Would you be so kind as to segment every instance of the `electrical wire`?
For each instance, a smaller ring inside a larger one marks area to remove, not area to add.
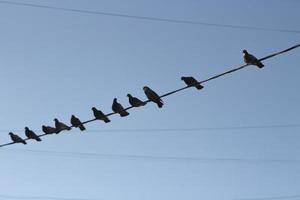
[[[197,82],[197,84],[202,84],[218,78],[232,73],[243,69],[251,65],[247,64],[243,64],[245,65],[240,66],[216,75],[209,78],[205,80]],[[266,60],[284,53],[288,52],[292,50],[300,47],[300,44],[298,44],[286,49],[269,55],[259,59],[259,61],[261,61]],[[195,86],[193,85],[189,85],[191,86],[186,86],[175,90],[167,93],[160,96],[160,98],[166,97],[168,96],[189,88]],[[92,119],[84,122],[82,122],[82,124],[86,124],[98,120],[96,119]],[[13,142],[10,143],[2,144],[1,143],[0,147],[9,146],[7,145],[17,144]],[[113,115],[118,114],[113,112],[105,115],[108,116],[106,117]],[[131,106],[126,108],[124,109],[127,110],[135,108]],[[43,135],[39,135],[39,137],[43,137],[50,134],[41,134]],[[148,100],[144,102],[149,104],[150,100]],[[29,140],[28,138],[24,140]],[[72,126],[71,126],[69,127],[74,127]]]
[[[99,199],[83,198],[73,198],[59,197],[43,196],[18,196],[6,195],[0,194],[0,198],[7,199],[18,199],[31,200],[35,199],[40,200],[99,200]]]
[[[38,8],[55,10],[59,10],[61,11],[79,13],[95,15],[100,15],[112,17],[116,17],[123,18],[139,20],[154,21],[159,22],[172,23],[181,24],[196,25],[207,26],[223,28],[240,29],[252,30],[259,31],[269,31],[276,32],[289,33],[300,34],[300,30],[285,29],[260,27],[252,26],[237,25],[229,24],[212,23],[206,22],[196,21],[177,19],[154,17],[135,15],[108,12],[96,11],[78,9],[59,7],[40,4],[28,3],[24,3],[13,1],[0,0],[0,4],[5,4],[19,6]]]
[[[0,151],[0,154],[5,152],[6,153],[15,153],[29,155],[40,155],[44,157],[45,155],[59,157],[67,158],[100,159],[119,160],[123,160],[138,161],[136,160],[150,161],[177,162],[175,161],[184,162],[210,163],[230,163],[253,164],[300,164],[300,159],[276,159],[254,158],[225,158],[227,157],[219,158],[204,157],[170,156],[146,155],[119,154],[103,154],[97,153],[75,152],[64,152],[56,151],[38,150],[16,149],[7,149]]]
[[[90,129],[83,132],[87,133],[132,133],[130,132],[146,133],[151,132],[149,133],[156,132],[190,132],[209,131],[213,131],[234,130],[242,130],[263,129],[285,129],[296,128],[300,128],[300,124],[278,124],[276,125],[256,125],[234,126],[214,127],[206,127],[186,128],[146,128],[126,129],[106,129],[92,130]],[[15,132],[21,132],[25,130],[16,130],[0,129],[0,132],[6,133],[10,131]],[[43,132],[40,130],[32,130],[35,132]],[[77,132],[81,132],[83,131],[79,131]]]

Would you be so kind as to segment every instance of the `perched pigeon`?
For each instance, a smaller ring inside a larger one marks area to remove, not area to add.
[[[94,107],[92,107],[92,110],[95,117],[95,119],[100,120],[102,120],[106,123],[110,122],[110,121],[106,115],[100,110],[99,110]]]
[[[160,109],[163,106],[163,102],[159,96],[160,95],[156,94],[153,90],[152,91],[149,87],[145,86],[143,88],[145,94],[149,100],[157,104]]]
[[[50,126],[46,126],[44,125],[43,124],[42,129],[45,134],[51,134],[56,133],[59,131],[55,128]]]
[[[23,143],[25,146],[27,144],[26,141],[17,135],[12,133],[13,132],[9,132],[9,134],[11,138],[11,140],[15,143]]]
[[[33,139],[40,142],[41,141],[42,141],[38,135],[37,135],[31,130],[27,127],[25,127],[25,134],[28,139]]]
[[[193,86],[199,90],[203,89],[204,87],[201,85],[200,84],[194,77],[181,77],[181,80],[183,80],[187,86]]]
[[[65,124],[61,122],[56,118],[54,119],[55,123],[55,127],[57,131],[56,130],[56,134],[57,134],[64,130],[71,130],[71,127],[70,127]]]
[[[124,117],[129,115],[129,114],[120,103],[117,102],[117,98],[114,98],[112,106],[112,109],[115,113],[119,113],[121,117]]]
[[[70,121],[72,125],[73,126],[78,128],[82,131],[86,130],[86,129],[82,123],[79,118],[78,118],[73,115],[71,117],[71,121]]]
[[[247,50],[243,50],[243,52],[244,56],[243,54],[244,61],[246,64],[255,65],[259,68],[263,68],[264,66],[265,65],[261,62],[254,56],[248,53]]]
[[[134,107],[138,107],[146,105],[146,103],[137,98],[132,96],[131,94],[127,94],[127,97],[128,95],[130,105]]]

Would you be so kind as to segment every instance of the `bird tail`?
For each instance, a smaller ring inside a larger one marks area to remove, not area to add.
[[[120,116],[123,117],[128,116],[130,114],[125,110],[124,110],[120,112]]]
[[[104,118],[104,122],[107,123],[111,122],[110,121],[108,118]]]
[[[199,84],[195,86],[198,90],[200,90],[204,88],[202,85]]]
[[[163,104],[164,106],[163,101],[159,100],[158,102],[157,100],[157,104],[159,108],[162,108]]]
[[[79,129],[82,131],[86,130],[86,129],[82,124],[81,126],[80,124]]]
[[[38,142],[42,141],[38,136],[36,139],[37,142],[38,140]]]
[[[257,65],[257,67],[262,68],[264,67],[264,64],[260,62],[258,62]]]

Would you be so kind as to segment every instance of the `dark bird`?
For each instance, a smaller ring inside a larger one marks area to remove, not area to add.
[[[92,107],[92,109],[95,119],[100,120],[102,120],[106,123],[110,122],[109,118],[100,110],[99,110],[94,107]]]
[[[144,102],[137,98],[132,96],[131,94],[127,94],[128,99],[129,97],[129,102],[131,106],[136,107],[138,107],[146,105],[146,102]]]
[[[157,93],[156,94],[153,90],[146,86],[144,86],[143,89],[145,94],[149,100],[157,104],[160,109],[163,105],[164,104],[162,100]]]
[[[259,68],[263,68],[264,66],[265,65],[254,56],[248,53],[247,50],[243,50],[243,55],[244,61],[246,64],[255,65]]]
[[[44,125],[43,124],[42,129],[45,134],[50,134],[57,133],[58,132],[56,128],[50,126],[46,126]]]
[[[73,126],[80,129],[82,131],[86,130],[86,129],[82,123],[79,118],[78,118],[73,115],[71,117],[70,123],[71,121],[72,126]]]
[[[119,113],[121,117],[124,117],[129,115],[129,114],[120,103],[117,102],[117,98],[114,98],[112,106],[112,109],[115,113]]]
[[[17,135],[12,133],[13,132],[9,132],[9,134],[11,138],[11,140],[15,143],[23,143],[25,146],[27,144],[26,141]]]
[[[193,77],[181,77],[181,80],[183,80],[187,86],[193,86],[199,90],[203,89],[204,87]]]
[[[61,122],[56,118],[54,119],[55,123],[56,132],[57,134],[64,130],[69,130],[67,131],[71,130],[71,127],[70,127],[65,124]]]
[[[37,133],[35,133],[27,127],[25,127],[25,134],[28,139],[33,139],[40,142],[41,141],[42,141],[38,135],[35,134]]]

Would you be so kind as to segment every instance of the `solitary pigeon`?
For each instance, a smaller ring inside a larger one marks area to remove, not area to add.
[[[114,98],[112,106],[112,109],[115,113],[119,113],[121,117],[124,117],[129,115],[129,114],[120,103],[117,102],[117,98]]]
[[[38,135],[37,135],[31,130],[27,127],[25,127],[25,134],[28,139],[33,139],[40,142],[41,141],[42,141]]]
[[[71,117],[71,122],[72,126],[76,127],[80,129],[82,131],[86,130],[86,129],[82,123],[79,118],[78,118],[73,115]]]
[[[58,132],[56,128],[50,126],[46,126],[44,125],[43,124],[42,129],[45,134],[50,134],[57,133]]]
[[[156,94],[153,90],[152,91],[149,87],[145,86],[143,88],[145,94],[149,100],[157,104],[160,109],[163,106],[163,102],[159,96],[160,95]]]
[[[193,86],[197,88],[199,90],[203,89],[204,87],[201,85],[200,84],[194,77],[181,77],[181,81],[182,79],[186,84],[188,86]]]
[[[248,53],[247,50],[243,50],[243,52],[244,56],[243,54],[244,61],[246,64],[255,65],[259,68],[263,68],[264,66],[265,65],[254,56]]]
[[[11,140],[15,143],[23,143],[25,146],[27,144],[26,141],[17,135],[12,133],[13,132],[9,132],[9,134],[11,138]]]
[[[131,94],[127,94],[127,97],[128,95],[130,105],[134,107],[138,107],[146,105],[146,103],[137,98],[132,96]]]
[[[102,120],[106,123],[110,122],[110,121],[106,115],[100,110],[99,110],[94,107],[92,107],[92,110],[94,115],[97,120]]]
[[[70,127],[65,124],[61,122],[56,118],[54,119],[55,123],[56,133],[57,134],[64,130],[71,130],[71,127]]]

